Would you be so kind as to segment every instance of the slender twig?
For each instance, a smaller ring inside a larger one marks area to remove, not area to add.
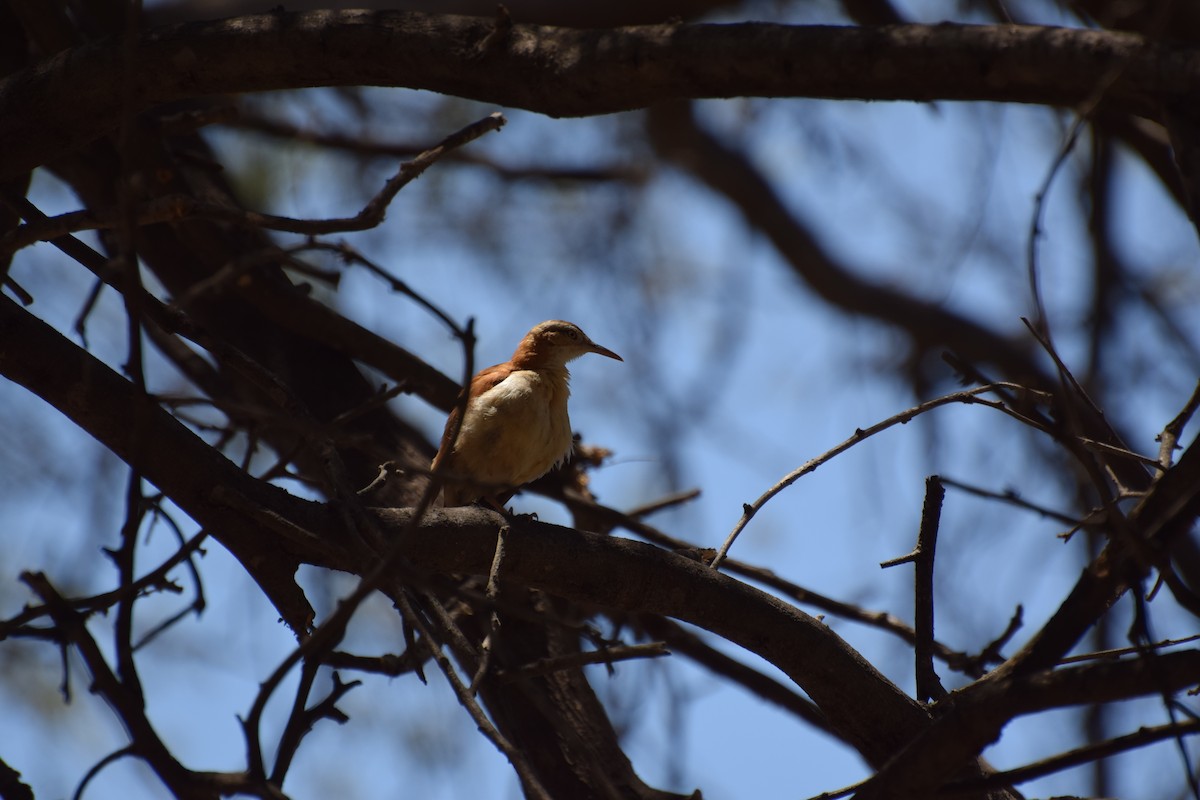
[[[633,645],[616,645],[602,648],[592,651],[583,651],[555,657],[542,658],[514,669],[500,671],[497,676],[501,681],[508,682],[573,669],[592,664],[611,664],[618,661],[659,657],[672,655],[666,644],[660,641]]]
[[[88,341],[86,331],[87,322],[96,304],[105,285],[102,280],[96,279],[93,283],[88,295],[84,301],[73,325],[73,329],[79,337],[80,342],[84,349],[88,349]]]
[[[767,502],[802,477],[814,471],[825,463],[868,438],[898,424],[903,424],[928,411],[946,405],[956,403],[985,405],[1013,416],[1029,424],[1037,425],[1033,421],[1016,413],[1003,404],[981,399],[979,395],[1005,388],[1027,392],[1028,388],[1012,383],[998,382],[946,395],[927,401],[864,429],[857,429],[853,436],[786,475],[752,503],[744,504],[742,515],[710,564],[714,569],[719,567],[726,557],[731,546],[751,520]]]
[[[1159,460],[1137,453],[1126,448],[1102,442],[1080,435],[1077,440],[1086,447],[1109,454],[1136,461],[1159,471],[1163,471],[1167,468]]]
[[[479,647],[479,660],[474,676],[470,684],[470,692],[475,695],[490,666],[492,654],[496,639],[499,635],[501,623],[496,604],[499,598],[499,576],[504,557],[507,537],[510,529],[508,525],[502,525],[498,530],[495,550],[486,588],[486,597],[491,609],[488,632]]]
[[[463,683],[443,650],[436,644],[431,632],[412,607],[405,596],[401,594],[395,599],[406,620],[410,620],[420,634],[437,666],[446,678],[459,701],[483,734],[508,758],[519,778],[526,796],[544,800],[551,800],[550,796],[542,786],[520,750],[513,746],[494,725],[481,708],[467,685]]]
[[[296,663],[320,663],[321,655],[340,643],[350,619],[365,600],[385,583],[410,573],[401,547],[402,535],[388,543],[362,505],[348,478],[347,470],[330,441],[320,442],[329,479],[336,495],[347,533],[365,537],[369,547],[382,548],[382,556],[372,570],[364,575],[351,593],[337,605],[335,611],[292,651],[262,685],[242,726],[246,741],[247,762],[252,776],[265,779],[266,773],[259,730],[266,703]],[[427,627],[407,599],[407,591],[400,591],[394,597],[406,628],[413,627],[426,637],[425,644],[436,656],[442,652],[433,642]],[[492,733],[484,732],[508,757],[527,788],[541,790],[534,776],[515,749],[493,728]],[[469,319],[461,330],[448,318],[444,319],[462,340],[468,381],[474,361],[474,319]],[[433,475],[421,496],[409,525],[418,525],[440,490],[439,476]],[[438,660],[438,667],[449,667],[451,674],[446,675],[452,686],[461,681],[448,664]],[[288,722],[291,729],[303,710],[301,706],[295,706]]]
[[[943,484],[980,497],[1001,501],[1068,525],[1077,525],[1078,521],[1075,517],[1034,503],[1023,498],[1014,489],[1006,489],[1001,492],[991,490],[951,478],[943,476],[941,478]]]
[[[364,402],[353,408],[339,414],[329,423],[333,427],[340,427],[381,407],[394,398],[410,390],[403,382],[390,388],[382,388]]]
[[[127,746],[106,755],[90,768],[81,779],[72,796],[72,800],[81,800],[87,786],[103,769],[121,759],[135,755],[134,748]]]
[[[394,545],[386,556],[378,561],[373,569],[363,576],[351,594],[339,602],[334,612],[286,656],[262,685],[246,718],[241,720],[246,741],[248,772],[254,778],[265,781],[267,775],[259,733],[261,718],[270,697],[295,665],[312,657],[314,661],[319,661],[318,654],[331,649],[340,641],[352,616],[361,604],[396,567],[400,557],[400,548]]]
[[[1064,664],[1103,659],[1114,659],[1124,655],[1141,654],[1151,649],[1161,649],[1200,640],[1200,634],[1176,639],[1169,639],[1147,644],[1140,644],[1135,646],[1109,649],[1060,658],[1059,664]]]
[[[187,606],[156,625],[140,637],[132,649],[136,652],[153,641],[160,635],[188,615],[194,612],[198,617],[206,606],[203,584],[198,570],[192,558],[193,552],[189,550],[181,562],[189,569],[195,589],[195,597]],[[172,517],[161,508],[161,497],[157,497],[151,505],[154,516],[153,521],[163,520],[175,535],[181,547],[185,547],[187,543],[182,530]],[[152,522],[149,530],[154,530]]]
[[[1149,570],[1155,562],[1154,554],[1149,551],[1142,536],[1133,530],[1118,503],[1120,497],[1127,496],[1130,490],[1143,490],[1149,488],[1149,480],[1144,468],[1135,472],[1119,469],[1108,459],[1098,461],[1084,443],[1082,435],[1065,435],[1054,433],[1054,437],[1071,453],[1087,474],[1103,505],[1108,509],[1106,521],[1113,537],[1122,541],[1142,570]],[[1127,449],[1114,429],[1105,420],[1103,412],[1090,397],[1060,356],[1048,333],[1037,328],[1027,318],[1021,318],[1023,322],[1054,363],[1063,387],[1063,412],[1070,417],[1074,432],[1082,430],[1079,421],[1080,411],[1086,408],[1092,422],[1099,427],[1110,441],[1116,443],[1122,456],[1127,457]],[[1157,462],[1151,462],[1155,468],[1161,468]]]
[[[1035,197],[1027,242],[1027,271],[1032,301],[1035,310],[1036,330],[1049,338],[1049,325],[1039,287],[1037,259],[1037,242],[1042,233],[1042,223],[1047,196],[1063,164],[1074,149],[1084,125],[1088,122],[1097,107],[1109,90],[1128,67],[1128,57],[1117,61],[1096,83],[1090,94],[1077,110],[1071,126]]]
[[[1045,177],[1035,196],[1033,212],[1031,216],[1026,252],[1028,283],[1037,331],[1048,336],[1049,324],[1040,289],[1037,258],[1037,243],[1043,234],[1042,225],[1046,199],[1057,175],[1068,156],[1072,153],[1087,119],[1082,115],[1077,115],[1074,120]]]
[[[388,580],[407,570],[400,544],[402,537],[397,537],[385,550],[372,569],[363,576],[353,591],[339,603],[335,611],[292,651],[262,685],[248,715],[242,722],[247,751],[247,760],[251,775],[265,780],[266,774],[260,737],[261,716],[270,697],[296,664],[311,659],[319,662],[318,654],[330,650],[340,642],[351,618],[365,599]],[[377,545],[383,543],[383,536],[370,521],[345,475],[345,466],[327,441],[323,446],[326,464],[340,501],[338,505],[345,517],[347,532],[366,530]],[[424,490],[409,525],[417,525],[430,507],[440,488],[436,474]],[[467,368],[473,364],[473,318],[461,330]],[[405,625],[416,624],[427,631],[405,600],[402,609]]]
[[[379,466],[379,470],[375,478],[366,486],[356,491],[358,495],[363,496],[370,494],[381,486],[386,483],[390,475],[401,473],[404,471],[395,461],[387,461]]]
[[[926,491],[916,548],[910,555],[881,564],[881,567],[889,567],[907,561],[914,562],[915,625],[916,639],[914,650],[915,661],[916,699],[921,702],[942,699],[947,693],[933,667],[934,617],[933,581],[936,547],[942,504],[945,492],[939,477],[935,475],[926,478]]]
[[[762,584],[801,604],[808,605],[837,616],[890,633],[911,644],[915,642],[915,630],[900,619],[885,611],[874,611],[835,599],[803,587],[780,576],[768,569],[730,558],[723,563],[726,571]],[[585,511],[598,522],[622,528],[652,543],[685,554],[697,552],[695,547],[621,511],[599,504],[572,491],[565,491],[558,497],[574,511]],[[983,674],[975,657],[952,649],[941,643],[935,642],[935,654],[953,669],[977,678]],[[714,551],[708,550],[700,560],[708,561]]]
[[[135,580],[135,557],[138,534],[145,514],[145,507],[141,487],[142,480],[140,472],[136,467],[130,467],[126,492],[126,516],[121,528],[121,547],[115,551],[106,551],[118,569],[118,586],[131,585]],[[118,678],[127,690],[140,700],[144,700],[140,681],[134,657],[133,628],[133,611],[138,595],[134,593],[124,593],[118,601],[113,634]],[[135,420],[135,436],[137,436],[137,424]]]
[[[88,630],[83,616],[71,608],[44,574],[24,572],[20,577],[45,603],[56,625],[61,631],[64,644],[73,644],[83,660],[92,678],[91,690],[105,700],[127,730],[133,750],[147,763],[172,794],[181,797],[194,796],[190,789],[197,776],[176,759],[159,736],[146,715],[144,698],[112,670],[99,646]]]
[[[355,589],[339,603],[333,614],[321,624],[290,653],[262,685],[248,715],[241,723],[246,741],[248,769],[252,776],[265,780],[266,774],[259,731],[262,714],[269,699],[285,677],[298,662],[320,662],[318,655],[333,648],[341,641],[350,619],[364,600],[398,571],[406,571],[398,537],[377,561],[373,569],[363,575]],[[382,544],[382,535],[371,525],[345,475],[345,468],[332,445],[327,440],[322,445],[331,479],[340,501],[339,506],[346,518],[347,534],[360,529],[359,523],[373,533],[376,544]],[[435,476],[423,493],[410,524],[418,524],[432,503],[439,489]],[[463,332],[465,359],[469,366],[473,359],[473,320],[469,320]],[[411,624],[410,615],[405,614],[405,624]]]
[[[1130,750],[1146,746],[1167,739],[1200,733],[1200,719],[1140,729],[1136,732],[1101,742],[1087,745],[1018,768],[947,784],[937,792],[937,797],[949,797],[975,795],[988,789],[1015,785]]]
[[[1018,604],[1005,629],[999,636],[990,642],[981,650],[978,658],[981,663],[994,662],[998,663],[1004,660],[1001,651],[1023,625],[1023,605]]]
[[[1137,493],[1121,492],[1105,502],[1102,506],[1089,510],[1083,518],[1072,521],[1071,527],[1056,536],[1064,541],[1068,541],[1080,530],[1091,528],[1097,528],[1108,522],[1110,512],[1120,513],[1118,504],[1125,499],[1142,496],[1143,493]]]
[[[280,736],[274,762],[269,781],[277,786],[281,786],[295,754],[305,733],[311,726],[306,724],[305,715],[308,700],[321,664],[317,659],[305,659],[300,666],[300,672],[293,698],[292,705],[283,731]]]
[[[1139,590],[1130,593],[1134,606],[1134,617],[1127,634],[1131,643],[1139,649],[1140,660],[1147,665],[1158,681],[1159,694],[1170,724],[1178,725],[1178,715],[1181,711],[1194,721],[1198,721],[1196,713],[1185,708],[1175,699],[1176,690],[1171,688],[1165,674],[1164,657],[1160,651],[1148,646],[1157,639],[1153,634],[1148,603]],[[1192,759],[1184,740],[1185,733],[1179,732],[1173,738],[1193,800],[1200,800],[1200,786]],[[1185,607],[1195,613],[1195,608],[1184,603]],[[1169,577],[1164,573],[1164,580]]]
[[[1184,428],[1200,405],[1200,382],[1199,380],[1191,395],[1181,411],[1164,428],[1161,434],[1157,437],[1160,445],[1158,462],[1164,470],[1169,468],[1173,462],[1174,452],[1178,447],[1178,441]]]
[[[153,519],[150,531],[154,528],[153,522],[162,521],[166,523],[178,542],[181,550],[185,550],[183,563],[191,575],[196,593],[196,597],[191,606],[199,616],[206,606],[204,591],[199,569],[192,556],[198,551],[198,545],[205,537],[206,531],[202,530],[189,539],[173,516],[162,507],[164,496],[160,494],[156,497],[151,505]]]
[[[697,499],[702,492],[698,487],[688,490],[669,494],[658,499],[630,509],[626,513],[629,517],[640,518],[651,515],[660,511],[675,507]]]
[[[197,550],[207,535],[207,531],[201,531],[190,539],[178,550],[158,567],[136,581],[108,592],[83,598],[63,601],[73,610],[86,615],[106,610],[128,595],[140,595],[153,587],[163,587],[166,582],[166,577],[170,570],[187,559]],[[19,614],[7,620],[0,621],[0,639],[14,634],[18,629],[39,618],[51,614],[51,608],[45,604],[27,607]]]
[[[219,118],[206,121],[265,135],[342,151],[366,158],[388,157],[404,159],[421,150],[424,146],[415,142],[370,140],[333,131],[324,131],[300,127],[286,121],[249,112],[245,109],[225,106]],[[465,150],[453,153],[447,160],[471,166],[483,166],[504,180],[531,180],[593,182],[616,182],[643,183],[648,175],[647,170],[634,166],[615,164],[599,167],[550,167],[538,165],[516,166],[501,163],[484,154]]]
[[[352,217],[308,220],[242,210],[223,204],[198,199],[190,195],[174,194],[156,198],[133,210],[132,221],[137,226],[178,221],[196,216],[246,227],[309,235],[368,230],[378,226],[383,220],[386,210],[399,191],[418,177],[445,154],[503,126],[507,121],[501,113],[495,112],[446,137],[434,147],[401,164],[399,170],[363,208]],[[91,211],[78,211],[26,223],[0,238],[0,258],[38,241],[49,241],[74,232],[114,228],[120,221],[110,215]]]
[[[305,244],[304,249],[333,252],[346,262],[360,265],[388,284],[391,289],[409,298],[438,318],[453,331],[461,332],[451,317],[404,281],[398,278],[385,268],[373,261],[345,242],[324,242],[314,239]]]
[[[438,634],[433,640],[447,645],[467,671],[474,672],[478,665],[479,652],[475,645],[469,640],[452,613],[446,607],[432,592],[422,592],[415,595],[422,606],[421,610],[425,612],[425,619],[433,626],[432,630]],[[393,581],[391,585],[391,596],[403,594],[411,599],[414,594],[398,581]]]
[[[333,687],[326,697],[311,707],[305,707],[306,699],[310,694],[313,681],[321,664],[315,661],[305,662],[295,697],[292,711],[280,740],[270,783],[276,786],[282,786],[287,773],[303,738],[319,720],[329,718],[342,725],[349,719],[335,704],[350,690],[361,685],[361,681],[342,682],[336,671],[332,675]]]
[[[286,259],[286,250],[272,245],[242,255],[232,260],[205,277],[190,284],[187,289],[172,301],[172,306],[180,310],[187,310],[199,300],[214,294],[237,281],[240,277],[257,269]]]

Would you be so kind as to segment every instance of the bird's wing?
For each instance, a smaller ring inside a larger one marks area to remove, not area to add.
[[[471,380],[468,391],[469,402],[498,385],[508,377],[515,369],[511,363],[503,363],[486,368],[477,373]],[[431,466],[435,470],[447,457],[451,444],[451,433],[457,425],[461,415],[462,403],[458,401],[448,417],[438,451]]]

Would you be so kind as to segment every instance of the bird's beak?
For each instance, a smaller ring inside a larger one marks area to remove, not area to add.
[[[619,361],[623,361],[622,357],[610,350],[593,342],[589,342],[589,352],[608,357]]]

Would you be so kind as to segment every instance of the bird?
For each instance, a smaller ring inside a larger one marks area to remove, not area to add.
[[[481,499],[500,509],[498,498],[542,476],[565,461],[573,449],[573,436],[568,413],[569,381],[568,362],[590,352],[623,362],[618,354],[592,341],[576,324],[560,320],[549,320],[534,326],[524,336],[509,361],[480,370],[470,382],[461,426],[457,423],[463,407],[461,399],[448,418],[438,451],[432,462],[431,472],[443,479],[442,507],[467,506]]]

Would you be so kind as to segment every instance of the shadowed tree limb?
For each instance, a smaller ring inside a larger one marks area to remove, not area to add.
[[[1133,33],[1016,26],[902,25],[866,28],[745,23],[726,25],[658,25],[609,30],[582,30],[513,23],[497,38],[492,19],[386,11],[325,11],[279,12],[219,21],[185,23],[145,33],[133,53],[140,67],[132,97],[134,111],[181,99],[229,93],[325,86],[376,85],[423,89],[556,116],[585,116],[646,107],[673,98],[745,96],[896,100],[981,100],[1071,106],[1091,96],[1097,76],[1119,62],[1127,65],[1106,101],[1152,117],[1157,111],[1156,97],[1183,99],[1200,84],[1200,70],[1191,47],[1155,44]],[[0,84],[0,180],[10,179],[116,129],[122,60],[118,39],[106,39],[69,50]],[[52,105],[34,102],[48,95],[63,100]]]

